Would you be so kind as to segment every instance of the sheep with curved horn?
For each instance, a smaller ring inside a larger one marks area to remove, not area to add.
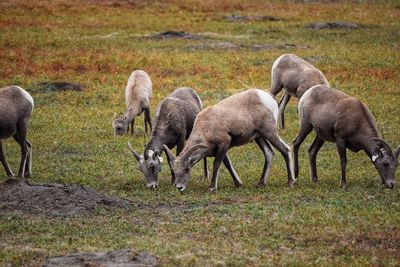
[[[341,171],[340,186],[346,186],[346,168],[347,162],[346,149],[356,152],[364,150],[371,159],[381,178],[381,182],[388,188],[393,188],[395,185],[395,175],[398,164],[398,159],[400,152],[400,145],[394,150],[383,140],[380,137],[374,117],[365,104],[353,97],[349,96],[338,90],[324,85],[316,85],[303,94],[299,102],[300,126],[298,134],[294,140],[293,145],[295,165],[295,175],[297,179],[299,174],[298,157],[298,151],[301,144],[310,132],[314,130],[317,134],[311,146],[308,151],[309,156],[311,180],[316,183],[318,179],[316,168],[316,156],[325,141],[335,142],[340,157],[341,167]]]
[[[191,168],[199,161],[205,157],[215,157],[212,178],[209,188],[212,191],[217,190],[218,171],[222,161],[232,177],[236,187],[240,187],[242,183],[232,165],[227,153],[230,148],[243,145],[255,140],[257,144],[263,152],[265,161],[261,177],[257,186],[265,186],[270,170],[274,154],[271,145],[277,149],[285,159],[288,176],[288,185],[291,186],[295,183],[293,176],[291,155],[289,146],[284,143],[277,133],[276,122],[278,111],[278,105],[271,95],[260,89],[250,89],[231,96],[208,108],[199,113],[195,121],[193,130],[184,148],[179,156],[175,158],[167,146],[163,146],[169,157],[169,161],[176,178],[176,186],[178,190],[183,191],[186,189],[189,178],[191,174]]]
[[[167,97],[159,104],[154,121],[154,127],[151,139],[145,147],[143,155],[141,155],[134,150],[130,144],[128,145],[137,162],[137,166],[144,176],[146,183],[149,188],[154,188],[158,187],[158,175],[161,170],[162,157],[160,155],[164,149],[163,144],[170,149],[176,146],[176,155],[179,155],[184,146],[184,143],[191,133],[196,116],[202,109],[202,104],[200,98],[192,88],[186,87],[178,88]],[[207,162],[204,158],[204,176],[208,178]],[[171,171],[171,182],[175,183],[175,176],[173,171]]]

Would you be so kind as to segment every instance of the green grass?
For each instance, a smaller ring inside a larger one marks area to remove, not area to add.
[[[99,210],[93,215],[71,218],[50,218],[24,215],[12,216],[0,215],[0,265],[36,265],[44,256],[65,254],[79,251],[90,252],[130,247],[137,251],[146,250],[158,256],[163,265],[205,266],[314,265],[400,265],[400,190],[386,190],[379,184],[378,174],[364,153],[348,153],[348,190],[339,189],[339,161],[334,144],[325,144],[318,157],[319,184],[309,182],[307,152],[313,138],[307,138],[300,151],[300,179],[294,188],[287,188],[284,161],[278,152],[275,157],[271,176],[265,189],[254,188],[262,170],[262,154],[254,144],[232,149],[230,153],[234,166],[245,184],[245,188],[235,189],[227,170],[221,168],[218,193],[207,193],[208,181],[201,180],[201,164],[195,167],[187,192],[181,195],[170,185],[168,167],[164,165],[160,180],[161,187],[154,191],[148,190],[126,146],[128,140],[140,151],[144,144],[142,118],[138,119],[136,135],[114,139],[110,125],[114,112],[122,113],[124,109],[124,90],[127,79],[134,68],[147,70],[153,81],[152,115],[157,104],[178,86],[191,86],[198,92],[206,107],[250,85],[269,90],[271,65],[282,53],[294,53],[308,60],[323,71],[332,85],[364,101],[376,118],[380,131],[393,147],[399,145],[400,105],[400,38],[399,5],[394,1],[362,1],[358,3],[305,3],[250,1],[146,1],[132,5],[127,2],[94,1],[90,4],[57,0],[49,2],[3,1],[0,5],[0,86],[16,84],[28,89],[36,101],[28,137],[34,148],[32,181],[83,184],[115,196],[125,197],[136,203],[155,207],[168,204],[173,209]],[[82,83],[87,87],[84,92],[41,92],[31,85],[43,81],[66,81]],[[198,40],[154,40],[143,37],[168,29],[182,30],[192,33],[215,33]],[[311,22],[343,20],[363,24],[364,28],[353,30],[309,30],[306,26]],[[297,101],[292,99],[286,111],[287,130],[280,130],[281,137],[290,144],[298,130]],[[232,14],[271,15],[282,17],[283,21],[234,23],[224,20],[223,16]],[[19,162],[19,148],[12,139],[4,142],[6,157],[15,172]],[[243,47],[238,49],[209,48],[192,49],[207,42],[230,42]],[[269,43],[273,48],[256,51],[245,47]],[[281,48],[285,44],[296,44],[295,48]],[[6,176],[2,168],[0,176]]]

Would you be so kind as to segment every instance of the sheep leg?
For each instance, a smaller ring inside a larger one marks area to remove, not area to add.
[[[288,176],[288,186],[293,186],[296,181],[293,177],[292,159],[291,150],[289,146],[283,142],[281,138],[278,135],[275,128],[275,131],[269,131],[262,137],[265,139],[282,154],[286,163],[286,165]]]
[[[3,151],[2,147],[2,143],[0,139],[0,161],[1,161],[3,165],[5,170],[8,177],[13,177],[14,175],[6,161]]]
[[[284,93],[282,97],[279,102],[279,106],[278,115],[279,125],[281,129],[285,129],[284,117],[284,113],[286,106],[289,101],[291,97],[291,95],[285,92]]]
[[[345,188],[346,186],[346,169],[347,161],[346,148],[346,144],[344,139],[338,139],[340,138],[336,139],[336,144],[338,152],[340,159],[341,167],[341,171],[340,186]]]
[[[316,183],[318,180],[316,165],[316,157],[320,149],[325,142],[324,140],[319,137],[317,135],[314,140],[308,151],[309,156],[310,168],[310,175],[312,182]]]
[[[133,119],[130,124],[130,134],[133,135],[134,133],[134,127],[135,119]]]
[[[27,160],[28,150],[28,146],[26,140],[24,131],[20,131],[18,130],[16,134],[13,136],[16,141],[18,142],[21,147],[21,160],[19,169],[18,173],[18,177],[20,178],[24,178],[26,162]]]
[[[27,139],[26,141],[28,149],[27,160],[26,159],[25,171],[24,175],[25,177],[29,177],[32,173],[32,145]]]
[[[256,187],[260,187],[265,186],[268,177],[270,173],[272,162],[274,155],[274,153],[271,147],[262,137],[259,137],[255,139],[255,140],[257,144],[262,151],[264,155],[265,160],[262,174],[260,179]]]
[[[232,165],[230,160],[228,156],[228,154],[227,153],[223,159],[223,162],[225,166],[229,172],[233,179],[234,183],[236,187],[241,187],[243,184],[235,170]]]
[[[147,128],[146,122],[149,125],[150,129],[151,132],[152,130],[152,125],[150,113],[150,109],[148,108],[147,108],[144,110],[145,112],[144,116],[145,120],[145,129],[146,133],[148,133]]]
[[[204,161],[203,169],[204,171],[204,177],[202,177],[206,180],[207,180],[209,176],[208,167],[207,159],[205,156]]]
[[[293,141],[294,164],[294,168],[295,178],[298,178],[299,174],[298,154],[299,149],[301,144],[312,130],[313,129],[311,124],[307,123],[301,123],[301,124],[298,135],[297,135]]]
[[[225,157],[227,150],[228,149],[219,149],[216,154],[215,157],[213,164],[213,172],[211,180],[211,185],[210,183],[209,190],[212,191],[216,191],[217,189],[218,176],[219,168],[221,163]]]
[[[145,133],[148,134],[147,122],[146,113],[144,115],[144,123]]]
[[[171,162],[171,158],[170,158],[168,153],[164,153],[166,154],[168,164],[170,168],[171,174],[171,182],[174,186],[176,180],[174,172],[172,166]]]

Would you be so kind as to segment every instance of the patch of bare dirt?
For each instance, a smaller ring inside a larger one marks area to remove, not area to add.
[[[191,50],[196,50],[217,49],[244,49],[256,51],[264,50],[283,49],[306,49],[310,47],[306,46],[305,46],[293,44],[288,43],[279,45],[268,44],[264,44],[242,45],[238,45],[232,42],[207,42],[209,43],[204,43],[196,45],[193,45],[189,46],[190,51]]]
[[[227,20],[231,22],[242,22],[261,21],[282,21],[283,19],[278,17],[267,15],[258,15],[256,16],[240,15],[239,15],[234,14],[223,17]]]
[[[31,87],[38,91],[62,91],[71,90],[78,91],[82,91],[84,90],[84,86],[80,84],[76,83],[64,82],[40,82],[35,84],[34,83]]]
[[[320,29],[357,29],[362,27],[362,25],[350,22],[341,21],[337,21],[335,22],[319,22],[313,23],[308,26],[308,28],[313,29],[319,30]]]
[[[11,213],[20,212],[30,214],[41,214],[49,216],[77,216],[93,212],[98,207],[126,208],[127,209],[131,208],[131,203],[127,200],[109,196],[88,187],[80,185],[65,185],[54,183],[50,184],[32,183],[25,180],[17,179],[8,179],[0,184],[0,213]]]
[[[131,267],[158,266],[158,258],[146,252],[135,253],[130,249],[121,249],[116,251],[93,253],[81,253],[71,254],[63,256],[51,257],[47,258],[43,266],[48,267],[59,267],[63,266],[74,267],[102,267],[100,266],[109,267]]]
[[[76,184],[66,185],[55,183],[46,184],[42,183],[32,183],[26,180],[11,178],[0,184],[0,215],[7,214],[15,214],[42,215],[50,217],[70,217],[86,215],[94,212],[98,207],[109,208],[119,208],[131,211],[136,210],[145,211],[155,213],[182,213],[192,212],[196,210],[228,205],[240,205],[249,203],[238,200],[221,201],[203,203],[189,202],[176,202],[172,203],[163,201],[148,203],[144,203],[139,199],[131,201],[126,199],[115,197],[110,197],[103,193],[85,186]]]
[[[177,38],[184,39],[198,39],[202,38],[201,36],[194,34],[188,33],[183,31],[179,31],[169,30],[167,31],[166,31],[155,34],[148,36],[147,37],[147,38],[154,39],[173,39]]]

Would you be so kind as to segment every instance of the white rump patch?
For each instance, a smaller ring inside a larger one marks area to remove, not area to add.
[[[259,95],[260,100],[264,106],[272,112],[274,117],[275,121],[277,121],[278,113],[278,105],[274,98],[268,93],[260,89],[256,89],[257,91],[258,97]]]
[[[376,155],[373,155],[372,157],[372,161],[375,162],[375,160],[380,156]]]
[[[27,91],[22,88],[18,86],[15,86],[20,89],[24,96],[32,105],[32,110],[34,106],[34,101],[32,97]]]

